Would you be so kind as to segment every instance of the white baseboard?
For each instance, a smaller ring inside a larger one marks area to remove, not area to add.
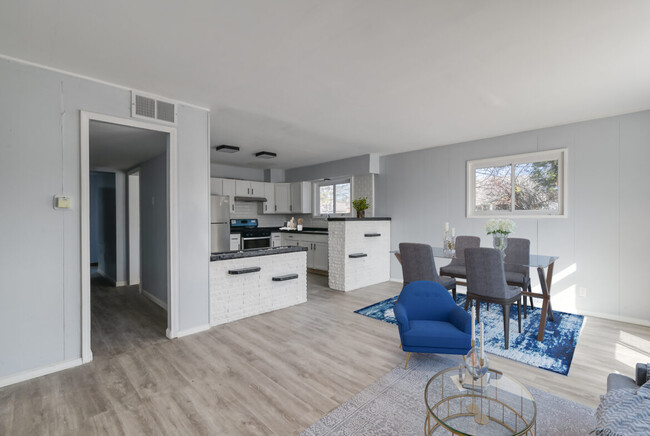
[[[167,311],[168,309],[168,305],[157,297],[145,290],[141,288],[141,293],[146,297],[162,308]]]
[[[581,315],[600,318],[615,321],[633,324],[645,326],[650,326],[650,320],[609,314],[587,311],[576,311]]]
[[[400,278],[396,278],[392,277],[388,280],[391,282],[394,282],[403,283],[403,280]]]
[[[211,324],[205,324],[192,328],[178,331],[175,337],[182,337],[208,330],[211,328]],[[170,332],[168,331],[166,336],[170,337]]]
[[[76,359],[68,360],[44,367],[26,371],[16,374],[3,377],[0,377],[0,387],[3,387],[52,373],[78,366],[83,364],[81,357]]]
[[[128,282],[126,281],[118,281],[114,283],[116,287],[127,286],[128,284]]]

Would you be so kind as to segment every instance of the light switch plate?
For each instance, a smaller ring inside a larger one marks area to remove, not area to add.
[[[72,207],[72,201],[71,197],[63,195],[55,195],[54,198],[54,209],[71,209]]]

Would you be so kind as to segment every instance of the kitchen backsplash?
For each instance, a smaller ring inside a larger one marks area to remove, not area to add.
[[[284,215],[274,215],[260,214],[259,209],[262,203],[256,202],[247,202],[235,201],[235,211],[230,214],[231,219],[237,218],[242,219],[253,218],[257,218],[260,227],[279,227],[283,226],[287,219]]]
[[[324,219],[315,218],[310,214],[278,215],[259,214],[259,212],[261,203],[255,202],[247,202],[235,201],[235,212],[231,212],[230,217],[233,219],[238,218],[242,219],[253,218],[257,218],[260,227],[280,227],[285,225],[286,221],[290,220],[293,215],[296,221],[300,218],[303,218],[303,227],[312,227],[327,228],[328,222]]]

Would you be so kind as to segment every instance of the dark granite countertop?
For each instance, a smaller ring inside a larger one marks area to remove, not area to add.
[[[332,217],[327,219],[329,220],[327,221],[389,221],[392,219],[389,217],[368,217],[364,218],[348,217]]]
[[[296,230],[278,230],[283,233],[300,234],[316,234],[327,235],[328,233],[328,229],[326,228],[310,227],[303,227],[303,230],[300,231]]]
[[[296,246],[287,246],[283,247],[278,247],[255,249],[240,251],[232,251],[220,253],[212,253],[210,257],[210,261],[228,260],[251,257],[281,254],[304,251],[308,251],[308,247]]]

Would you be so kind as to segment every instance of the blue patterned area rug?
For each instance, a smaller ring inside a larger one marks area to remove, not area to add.
[[[510,318],[510,346],[508,350],[504,349],[504,338],[502,312],[501,306],[493,304],[488,312],[486,303],[481,303],[480,313],[484,328],[486,351],[493,354],[564,375],[568,374],[583,322],[584,316],[557,311],[553,311],[555,322],[547,320],[544,339],[541,343],[536,340],[541,313],[541,308],[537,307],[533,309],[528,307],[528,317],[524,319],[522,306],[522,333],[518,334],[517,321],[517,313],[515,304],[511,309]],[[396,325],[393,309],[397,296],[396,296],[361,309],[354,312]],[[457,304],[463,308],[465,303],[465,294],[457,294]]]

